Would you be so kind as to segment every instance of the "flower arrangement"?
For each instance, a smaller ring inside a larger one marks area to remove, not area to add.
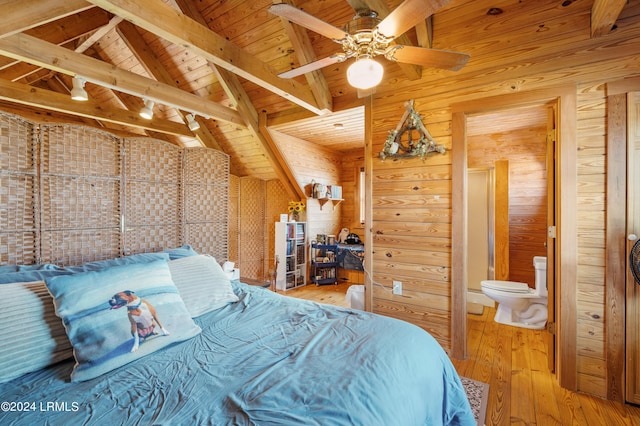
[[[298,221],[301,213],[304,212],[305,206],[304,202],[300,201],[290,201],[288,205],[288,210],[290,214],[294,220]]]

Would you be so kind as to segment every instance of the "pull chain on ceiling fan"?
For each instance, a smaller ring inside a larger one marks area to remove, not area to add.
[[[292,78],[355,57],[355,61],[347,70],[347,79],[352,86],[361,89],[370,89],[381,82],[384,70],[381,64],[373,59],[377,56],[384,56],[387,60],[424,66],[452,70],[460,70],[469,60],[468,54],[444,50],[392,44],[395,39],[445,5],[451,0],[406,0],[383,20],[379,20],[377,12],[369,9],[358,9],[354,18],[345,25],[343,30],[336,27],[286,3],[272,5],[269,10],[272,13],[327,37],[342,45],[343,52],[339,52],[326,58],[309,63],[278,75],[283,78]]]

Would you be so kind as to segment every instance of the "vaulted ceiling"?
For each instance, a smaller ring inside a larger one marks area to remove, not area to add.
[[[278,74],[341,51],[339,44],[270,13],[269,7],[278,0],[0,0],[4,23],[0,31],[0,109],[33,117],[41,121],[74,121],[128,135],[147,135],[185,146],[202,145],[221,150],[231,155],[231,172],[239,176],[254,176],[261,179],[280,178],[292,193],[299,193],[275,140],[279,131],[339,151],[362,147],[364,138],[362,95],[348,84],[344,75],[349,62],[338,63],[293,79],[281,79]],[[470,53],[469,72],[479,72],[484,57],[488,62],[492,50],[498,49],[496,37],[507,37],[500,29],[524,26],[519,0],[432,0],[437,13],[397,39],[401,44],[453,50]],[[591,38],[610,32],[624,7],[638,11],[638,1],[614,0],[541,0],[542,20],[551,21],[563,16],[571,5],[573,17],[585,12],[590,23]],[[383,17],[403,2],[399,0],[283,0],[339,28],[353,17],[355,9],[370,7]],[[455,72],[384,61],[385,77],[375,96],[381,96],[403,80],[437,81]],[[70,101],[73,75],[85,78],[89,102]],[[145,98],[156,101],[153,120],[146,120],[137,116]],[[201,129],[192,132],[185,123],[189,113],[195,115]],[[491,23],[490,9],[503,10],[505,17]],[[477,34],[485,34],[490,47],[477,40]]]

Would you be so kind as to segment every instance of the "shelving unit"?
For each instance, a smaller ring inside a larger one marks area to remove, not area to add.
[[[287,291],[305,285],[307,281],[307,252],[306,254],[307,241],[306,222],[276,222],[275,227],[275,253],[281,261],[278,265],[276,283],[276,289]]]
[[[312,268],[311,282],[313,282],[317,285],[336,284],[338,279],[337,268],[338,264],[336,256],[337,245],[322,244],[314,243],[311,246],[311,270]]]

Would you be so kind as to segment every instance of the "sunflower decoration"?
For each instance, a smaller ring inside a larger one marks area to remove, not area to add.
[[[290,214],[294,220],[298,221],[301,213],[304,212],[305,206],[304,202],[300,201],[290,201],[288,205],[288,210]]]

